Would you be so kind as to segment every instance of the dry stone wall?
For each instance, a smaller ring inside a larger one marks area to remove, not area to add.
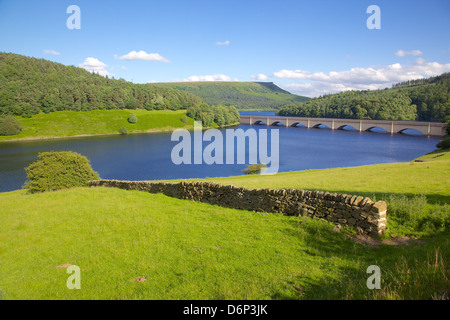
[[[172,197],[208,203],[236,209],[280,213],[287,215],[301,215],[332,222],[340,225],[353,227],[361,234],[365,234],[376,237],[382,234],[386,228],[386,218],[387,206],[384,201],[374,202],[368,198],[362,196],[296,189],[249,189],[232,185],[225,185],[209,182],[191,182],[185,181],[176,183],[164,182],[137,181],[101,180],[89,181],[89,186],[99,186],[144,191],[152,193],[161,193]]]

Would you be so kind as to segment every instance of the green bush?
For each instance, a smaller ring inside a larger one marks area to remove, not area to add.
[[[121,127],[119,131],[120,134],[123,135],[127,135],[128,133],[128,131],[126,127]]]
[[[133,113],[131,113],[128,119],[128,122],[132,124],[133,124],[137,123],[137,119],[138,120],[136,115]]]
[[[7,115],[9,116],[1,117],[0,118],[0,136],[5,136],[16,135],[20,133],[22,129],[22,127],[20,123],[17,119],[12,116]]]
[[[87,186],[87,182],[91,180],[98,180],[99,176],[97,172],[93,171],[87,158],[77,153],[69,151],[52,151],[39,153],[38,159],[25,169],[27,174],[28,180],[23,187],[33,193],[51,191],[68,188],[75,187]]]
[[[436,146],[438,148],[443,149],[450,148],[450,137],[446,137],[448,138],[445,138],[439,142]]]
[[[184,123],[188,123],[188,118],[185,116],[184,116],[179,120]]]
[[[266,168],[266,165],[264,164],[252,164],[248,166],[248,167],[244,169],[244,173],[248,175],[253,174],[260,174],[262,169]]]

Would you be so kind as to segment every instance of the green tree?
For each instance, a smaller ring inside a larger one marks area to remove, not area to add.
[[[17,119],[12,116],[8,115],[9,116],[0,117],[0,136],[5,136],[16,135],[20,133],[22,129],[22,127],[20,123]]]
[[[128,118],[128,122],[132,124],[138,123],[137,122],[138,120],[136,115],[133,113],[132,112]]]

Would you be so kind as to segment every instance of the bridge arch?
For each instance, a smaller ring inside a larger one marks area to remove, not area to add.
[[[281,122],[283,121],[277,120],[273,122],[272,121],[271,126],[286,126],[285,123]]]
[[[258,120],[254,122],[253,125],[267,125],[264,121],[260,120]]]
[[[396,132],[400,134],[401,134],[417,136],[420,135],[425,135],[428,133],[424,133],[422,130],[411,128],[405,128],[398,131]]]
[[[367,128],[365,131],[376,133],[390,133],[390,128],[388,128],[384,126],[374,126]]]
[[[295,122],[289,126],[291,126],[291,127],[306,128],[307,128],[307,125],[306,125],[301,122]]]
[[[317,124],[313,126],[312,127],[312,128],[323,129],[332,129],[327,125],[322,123],[318,123],[320,124]]]
[[[358,129],[351,125],[342,125],[338,127],[337,130],[352,131],[359,131]]]

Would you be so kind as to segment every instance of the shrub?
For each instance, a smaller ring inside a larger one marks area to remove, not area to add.
[[[99,176],[97,172],[93,171],[87,158],[77,153],[69,151],[52,151],[39,153],[38,159],[25,169],[26,170],[28,179],[23,187],[33,193],[58,190],[67,188],[76,187],[87,186],[87,182],[91,180],[98,180]]]
[[[450,148],[450,137],[446,137],[448,138],[445,138],[439,142],[436,146],[438,148],[443,149]]]
[[[128,131],[126,127],[121,127],[119,131],[120,134],[123,135],[127,135],[128,133]]]
[[[0,136],[5,136],[16,135],[20,133],[22,129],[22,127],[20,123],[17,119],[12,116],[7,115],[9,116],[1,117],[0,118]]]
[[[264,164],[252,164],[248,166],[248,167],[244,169],[244,173],[248,175],[251,174],[260,174],[262,169],[266,168],[266,165]]]
[[[184,116],[179,120],[184,123],[188,123],[188,118],[185,116]]]
[[[133,113],[131,113],[128,119],[128,122],[132,124],[133,124],[137,123],[137,119],[138,120],[136,115]]]

